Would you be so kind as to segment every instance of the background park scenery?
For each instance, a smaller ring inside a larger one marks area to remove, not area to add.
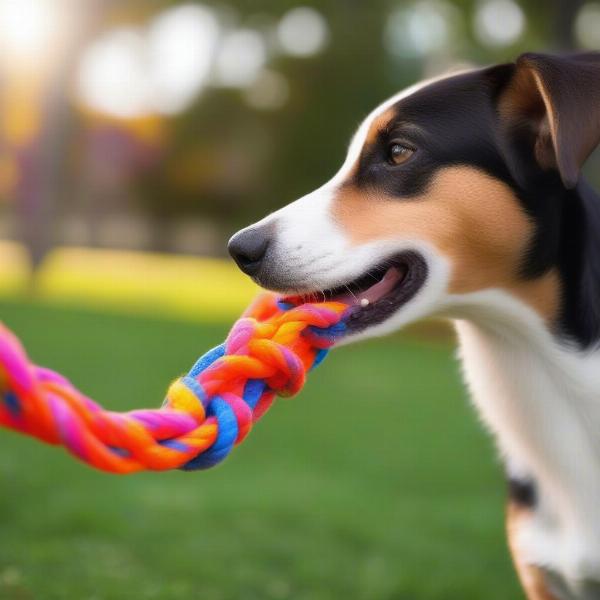
[[[117,410],[159,406],[168,384],[208,348],[218,343],[257,290],[225,257],[226,240],[235,230],[324,183],[341,163],[354,128],[375,104],[414,81],[455,68],[511,60],[522,51],[600,48],[600,2],[575,0],[380,0],[278,1],[0,0],[0,318],[22,338],[34,361],[60,371],[105,407]],[[434,324],[391,337],[337,350],[312,375],[300,398],[279,401],[223,466],[208,472],[111,476],[88,469],[61,451],[0,430],[0,599],[275,599],[495,600],[520,597],[503,534],[504,481],[491,444],[468,406],[447,328]],[[599,185],[597,155],[588,164],[587,175]]]

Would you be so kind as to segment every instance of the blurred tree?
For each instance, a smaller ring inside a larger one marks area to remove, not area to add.
[[[85,0],[76,28],[61,40],[54,49],[56,53],[43,75],[43,79],[39,93],[39,132],[21,152],[22,168],[18,186],[15,192],[19,233],[28,250],[34,268],[39,264],[54,242],[54,229],[56,225],[57,209],[66,196],[73,180],[69,173],[70,142],[72,133],[71,124],[73,113],[69,100],[69,91],[78,63],[78,58],[92,31],[101,22],[102,12],[107,6],[106,0]]]

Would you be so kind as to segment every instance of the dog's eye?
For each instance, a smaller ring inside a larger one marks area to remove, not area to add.
[[[388,162],[392,165],[400,165],[405,163],[411,158],[415,151],[411,148],[399,143],[394,143],[390,145],[388,153]]]

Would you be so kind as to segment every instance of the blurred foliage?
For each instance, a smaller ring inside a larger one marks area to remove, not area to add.
[[[252,221],[321,185],[335,173],[344,156],[350,137],[364,116],[385,98],[417,80],[456,65],[509,61],[525,50],[552,50],[575,47],[573,22],[582,0],[517,0],[526,20],[525,31],[513,42],[499,46],[483,43],[474,28],[474,16],[484,0],[331,0],[299,2],[295,0],[208,0],[196,4],[211,8],[228,31],[244,28],[261,32],[267,41],[285,12],[300,5],[313,7],[325,18],[329,31],[328,45],[316,55],[301,59],[279,51],[268,58],[266,67],[283,77],[290,90],[286,103],[274,110],[259,110],[247,103],[244,90],[207,85],[187,109],[171,117],[151,115],[138,119],[112,119],[89,110],[64,83],[76,79],[78,65],[91,41],[116,27],[144,26],[166,8],[191,3],[172,0],[81,0],[95,9],[85,23],[85,32],[65,51],[61,62],[42,85],[37,109],[21,99],[10,103],[4,93],[4,108],[10,104],[19,118],[4,116],[11,126],[33,124],[40,134],[14,156],[0,152],[0,192],[15,183],[18,168],[41,171],[33,185],[23,185],[14,204],[18,236],[27,243],[36,265],[51,245],[62,242],[95,245],[112,245],[99,240],[97,230],[104,217],[126,215],[153,223],[150,239],[131,241],[131,247],[160,250],[172,250],[175,225],[187,220],[208,222],[215,233],[211,248],[224,249],[223,240],[238,227]],[[393,54],[385,44],[385,32],[391,14],[399,9],[409,11],[424,5],[442,7],[451,35],[440,47],[426,53]],[[72,241],[61,239],[60,225],[75,213],[86,221],[87,237]],[[30,197],[34,187],[38,197]]]
[[[382,34],[388,14],[401,3],[388,0],[330,0],[304,3],[321,11],[328,20],[331,31],[331,44],[321,55],[305,60],[281,57],[271,66],[286,75],[291,84],[290,100],[282,109],[271,112],[258,112],[241,103],[239,93],[226,90],[211,90],[174,121],[171,147],[161,167],[148,173],[141,188],[154,209],[164,218],[182,211],[210,216],[232,228],[247,223],[317,187],[333,174],[342,161],[351,134],[364,116],[380,101],[423,76],[423,64],[420,59],[392,57],[384,47]],[[511,60],[522,51],[555,47],[558,2],[531,0],[520,2],[528,18],[528,29],[515,45],[494,49],[482,46],[473,36],[471,22],[475,1],[457,0],[453,3],[460,11],[461,37],[459,46],[448,51],[457,62],[486,63]],[[239,13],[242,23],[261,13],[277,18],[298,2],[259,0],[229,2]],[[182,178],[179,186],[172,190],[173,172],[184,171],[189,162],[198,177]],[[236,178],[237,169],[246,169],[250,172]]]

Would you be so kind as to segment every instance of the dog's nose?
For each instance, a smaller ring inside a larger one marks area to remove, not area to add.
[[[270,242],[270,236],[269,231],[259,228],[252,228],[240,231],[231,238],[228,244],[228,251],[243,272],[251,276],[256,275],[260,269],[263,260]]]

